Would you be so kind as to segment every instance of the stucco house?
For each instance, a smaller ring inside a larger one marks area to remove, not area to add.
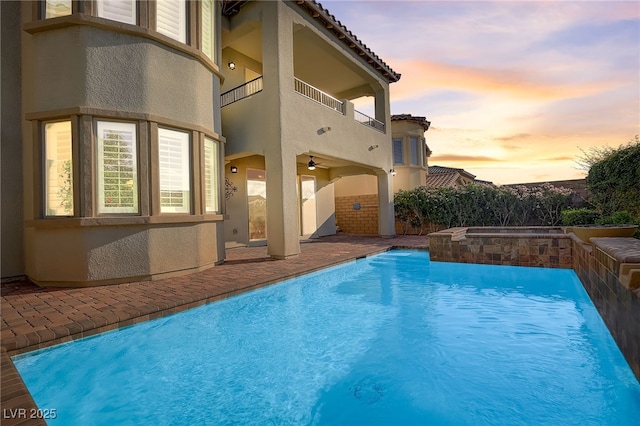
[[[224,154],[219,102],[221,80],[220,13],[217,1],[134,1],[50,0],[27,2],[2,2],[2,105],[2,278],[24,275],[41,285],[93,285],[161,277],[208,268],[224,259],[223,208],[220,185]],[[12,80],[5,88],[5,77]]]
[[[375,177],[378,195],[379,235],[393,235],[393,191],[391,179],[389,85],[401,77],[316,1],[108,0],[43,0],[30,2],[2,2],[2,279],[26,276],[40,285],[96,285],[164,277],[206,269],[225,260],[225,242],[267,241],[269,255],[281,259],[298,254],[300,236],[335,234],[334,183],[344,176],[368,174]],[[374,100],[374,118],[357,112],[350,100],[367,96]]]
[[[391,143],[387,149],[392,162],[391,171],[393,194],[402,189],[409,190],[425,184],[428,171],[428,161],[431,151],[426,143],[425,134],[428,130],[431,123],[424,117],[407,114],[397,114],[391,116]],[[336,219],[341,231],[346,233],[376,235],[378,227],[378,218],[376,208],[378,200],[377,186],[375,181],[371,176],[361,175],[342,179],[336,183]]]
[[[316,1],[301,1],[232,2],[223,10],[222,35],[222,130],[227,140],[224,175],[231,188],[226,199],[225,238],[228,244],[267,244],[269,254],[277,259],[299,254],[301,238],[336,234],[335,185],[348,176],[370,176],[378,195],[373,208],[381,218],[375,233],[384,236],[393,235],[393,190],[389,101],[389,85],[401,77],[368,48],[326,9]],[[357,111],[352,101],[369,97],[373,103],[373,118]]]

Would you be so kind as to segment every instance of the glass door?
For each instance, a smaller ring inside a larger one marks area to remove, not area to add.
[[[266,172],[262,170],[247,169],[247,187],[249,222],[249,240],[262,240],[267,238],[266,219]]]

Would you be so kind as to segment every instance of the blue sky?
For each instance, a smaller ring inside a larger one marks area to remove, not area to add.
[[[575,164],[582,150],[605,146],[616,147],[627,142],[640,132],[640,1],[427,1],[325,0],[320,3],[403,78],[391,86],[391,112],[425,116],[433,125],[425,136],[433,153],[429,164],[464,168],[481,179],[503,184],[580,178],[586,174]]]

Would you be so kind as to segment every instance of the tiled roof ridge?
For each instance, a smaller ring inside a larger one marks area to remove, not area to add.
[[[430,128],[431,122],[427,120],[425,116],[412,116],[414,115],[403,113],[405,114],[395,114],[391,115],[391,121],[413,121],[421,125],[424,129],[426,131]]]
[[[315,6],[324,16],[324,18],[329,18],[332,22],[328,22],[334,29],[336,24],[340,31],[346,35],[341,40],[351,48],[358,47],[373,59],[369,64],[373,67],[391,82],[396,82],[400,79],[401,75],[395,71],[366,45],[331,13],[322,4],[315,0],[296,0],[296,4],[300,5]],[[350,38],[352,42],[354,42],[355,46],[351,46],[346,38]],[[371,62],[377,62],[379,67],[376,67]],[[337,38],[341,38],[339,34]]]
[[[465,169],[458,168],[454,168],[442,166],[432,165],[434,166],[428,166],[428,170],[429,174],[435,174],[454,173],[463,172],[464,170]]]

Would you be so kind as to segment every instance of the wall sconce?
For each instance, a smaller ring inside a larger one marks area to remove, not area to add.
[[[316,166],[316,164],[313,160],[313,156],[310,156],[310,161],[308,163],[308,169],[311,170],[315,170]]]
[[[238,170],[237,166],[231,166],[230,169],[231,173],[235,173],[234,174],[238,172]]]
[[[392,176],[396,176],[396,172],[395,169],[391,168],[393,169],[390,169],[390,172]]]
[[[229,69],[231,70],[235,70],[236,66],[236,64],[232,61],[231,60],[228,64]]]
[[[379,145],[371,145],[368,149],[369,151],[373,151],[375,149],[379,147]]]

